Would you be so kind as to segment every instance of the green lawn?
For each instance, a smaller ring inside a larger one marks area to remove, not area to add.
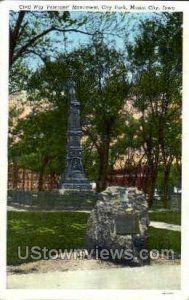
[[[89,213],[79,212],[8,212],[8,242],[7,261],[8,265],[16,265],[33,260],[30,256],[27,260],[22,260],[18,258],[18,248],[20,245],[22,257],[25,253],[25,249],[26,245],[30,249],[35,246],[50,249],[80,249],[85,248],[85,237],[87,220],[89,216]],[[149,250],[154,249],[173,249],[176,253],[180,253],[180,232],[171,231],[153,228],[149,228]]]
[[[151,221],[155,221],[164,222],[172,224],[181,225],[181,212],[173,211],[164,211],[160,212],[149,212],[149,217]]]
[[[35,246],[43,248],[45,247],[49,249],[60,249],[83,248],[85,239],[86,225],[89,214],[85,213],[69,212],[29,212],[25,213],[21,212],[8,212],[8,252],[7,259],[8,265],[14,265],[22,263],[27,261],[28,262],[33,259],[29,258],[25,261],[19,260],[17,253],[18,253],[17,249],[20,245],[22,251],[21,252],[22,257],[25,253],[25,247],[29,245],[29,248]]]
[[[156,249],[161,252],[162,249],[171,249],[173,250],[175,254],[175,258],[182,253],[181,252],[181,232],[162,229],[157,228],[149,227],[148,236],[148,244],[149,250]]]

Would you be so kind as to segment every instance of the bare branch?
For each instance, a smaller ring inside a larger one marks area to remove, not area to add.
[[[66,33],[64,32],[75,32],[84,34],[92,36],[93,34],[88,32],[76,29],[61,29],[54,27],[53,28],[54,31],[62,32]]]
[[[49,28],[36,36],[28,40],[28,42],[26,42],[26,44],[21,47],[13,57],[11,62],[10,63],[10,67],[25,51],[32,45],[40,38],[47,34],[53,30],[53,27],[51,27]]]
[[[53,26],[52,26],[39,34],[28,40],[17,52],[12,58],[10,61],[10,66],[23,54],[25,53],[27,49],[31,46],[38,40],[42,37],[48,34],[49,32],[56,31],[65,33],[66,32],[76,32],[89,35],[93,35],[89,33],[81,30],[75,29],[60,29]]]
[[[82,128],[82,132],[90,137],[91,140],[99,153],[100,151],[100,147],[97,142],[97,137],[95,137],[93,133],[89,132],[91,131],[86,128]]]

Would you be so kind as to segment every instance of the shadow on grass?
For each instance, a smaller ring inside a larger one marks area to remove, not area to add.
[[[89,214],[85,213],[77,212],[49,212],[8,212],[8,231],[7,248],[8,246],[7,261],[8,265],[15,265],[27,262],[34,261],[30,256],[25,260],[19,259],[18,254],[18,247],[20,247],[21,252],[21,256],[24,256],[26,252],[26,246],[31,252],[31,248],[35,246],[42,248],[46,247],[48,249],[71,249],[84,248],[85,244],[85,239],[86,225]]]
[[[29,254],[31,254],[32,247],[40,247],[41,249],[45,248],[49,250],[54,249],[58,250],[71,249],[81,249],[85,248],[85,240],[87,221],[90,213],[78,212],[8,212],[8,228],[7,249],[8,247],[7,256],[7,265],[17,265],[28,262],[35,261],[30,255],[24,260],[18,257],[18,247],[20,247],[21,256],[26,255],[26,246],[29,250]],[[156,249],[160,251],[163,249],[173,249],[176,255],[181,254],[181,233],[163,229],[151,228],[150,226],[149,231],[149,250]],[[38,256],[38,260],[44,258]]]
[[[168,223],[177,225],[181,225],[181,212],[179,211],[164,211],[160,212],[149,212],[149,216],[151,221],[165,222]]]

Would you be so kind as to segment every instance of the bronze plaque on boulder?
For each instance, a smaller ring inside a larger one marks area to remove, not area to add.
[[[116,226],[116,233],[119,235],[123,235],[139,233],[139,220],[137,215],[125,213],[124,214],[120,214],[116,216],[115,222]]]

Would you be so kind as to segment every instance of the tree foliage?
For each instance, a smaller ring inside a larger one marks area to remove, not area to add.
[[[52,45],[48,34],[54,31],[58,34],[59,33],[72,32],[78,32],[90,34],[79,29],[85,22],[86,18],[75,19],[71,18],[70,13],[67,11],[62,12],[50,11],[37,12],[27,11],[21,11],[17,12],[13,11],[10,14],[10,54],[9,59],[10,63],[10,67],[20,58],[22,58],[30,53],[33,53],[38,55],[46,53],[52,49],[48,48]]]
[[[68,11],[61,12],[51,11],[33,12],[31,11],[18,11],[20,12],[11,11],[10,14],[9,41],[9,57],[10,79],[10,92],[14,93],[25,88],[27,80],[30,76],[30,73],[28,67],[28,61],[30,61],[36,56],[45,62],[48,57],[54,58],[62,49],[62,39],[64,38],[63,34],[74,32],[85,34],[91,34],[80,28],[86,21],[86,17],[74,18],[71,17]],[[59,38],[61,34],[62,38]]]
[[[163,164],[165,177],[164,178],[165,185],[164,196],[167,197],[167,191],[166,189],[171,165],[174,159],[178,160],[180,155],[181,131],[181,108],[182,62],[182,48],[181,35],[182,31],[181,27],[182,23],[182,19],[181,14],[163,14],[164,19],[161,23],[153,20],[143,23],[141,27],[141,34],[136,40],[134,45],[128,45],[128,51],[130,60],[131,69],[133,76],[133,94],[137,97],[133,104],[141,115],[140,120],[141,135],[143,138],[143,147],[145,154],[149,171],[148,178],[146,185],[146,191],[149,196],[149,201],[151,206],[158,172],[158,168],[159,164]]]
[[[96,181],[98,191],[105,189],[107,182],[107,177],[111,170],[123,159],[125,168],[145,165],[148,169],[144,190],[148,194],[149,204],[151,206],[156,185],[161,181],[166,207],[168,191],[172,170],[179,170],[178,177],[181,169],[181,118],[182,96],[181,92],[182,82],[182,15],[178,13],[162,13],[141,21],[139,26],[133,37],[125,40],[125,49],[120,50],[115,45],[115,36],[107,41],[106,34],[111,24],[116,24],[115,20],[120,21],[121,17],[112,16],[107,14],[104,18],[99,14],[95,21],[95,15],[82,16],[81,20],[71,18],[70,13],[45,13],[40,22],[36,13],[27,12],[21,17],[18,12],[12,18],[12,30],[16,36],[16,27],[20,28],[17,34],[17,43],[12,45],[12,71],[15,75],[19,73],[19,68],[25,77],[28,100],[35,108],[26,119],[18,121],[14,134],[17,138],[15,143],[11,139],[10,148],[11,157],[19,157],[19,163],[26,167],[37,168],[42,175],[46,172],[55,172],[60,174],[65,156],[66,132],[68,100],[66,89],[67,82],[70,77],[75,80],[77,88],[77,96],[81,106],[81,123],[83,135],[84,163],[90,179]],[[50,31],[73,31],[89,33],[90,39],[75,49],[56,55],[52,58],[51,52],[55,44],[51,48]],[[27,68],[22,59],[31,53],[42,56],[44,65],[40,67],[32,74],[27,75]],[[123,33],[121,24],[115,31],[118,35]],[[23,48],[27,43],[28,37],[35,40],[27,47]],[[32,26],[27,24],[28,19],[32,20]],[[49,27],[45,28],[47,18]],[[15,85],[19,89],[18,79]],[[21,26],[18,26],[19,17]],[[45,32],[49,28],[49,33]]]
[[[121,111],[124,105],[124,99],[128,92],[129,86],[127,79],[127,73],[123,57],[114,49],[109,48],[99,39],[94,41],[90,45],[81,49],[77,50],[70,54],[62,56],[55,62],[50,62],[32,77],[29,86],[31,97],[35,102],[41,99],[48,99],[48,102],[53,104],[54,107],[59,107],[60,101],[64,102],[66,98],[66,83],[71,76],[76,81],[78,98],[81,104],[81,122],[83,133],[85,136],[85,145],[91,149],[90,154],[85,156],[86,160],[86,165],[89,165],[89,161],[94,161],[87,169],[91,174],[93,179],[97,181],[99,190],[105,189],[109,165],[109,154],[111,145],[115,143],[116,139],[120,134],[124,134],[124,120]],[[64,97],[58,97],[64,92]],[[43,83],[40,82],[40,78],[43,78]],[[78,73],[80,76],[73,76]],[[95,161],[92,157],[96,157]],[[42,85],[42,90],[39,86]]]

